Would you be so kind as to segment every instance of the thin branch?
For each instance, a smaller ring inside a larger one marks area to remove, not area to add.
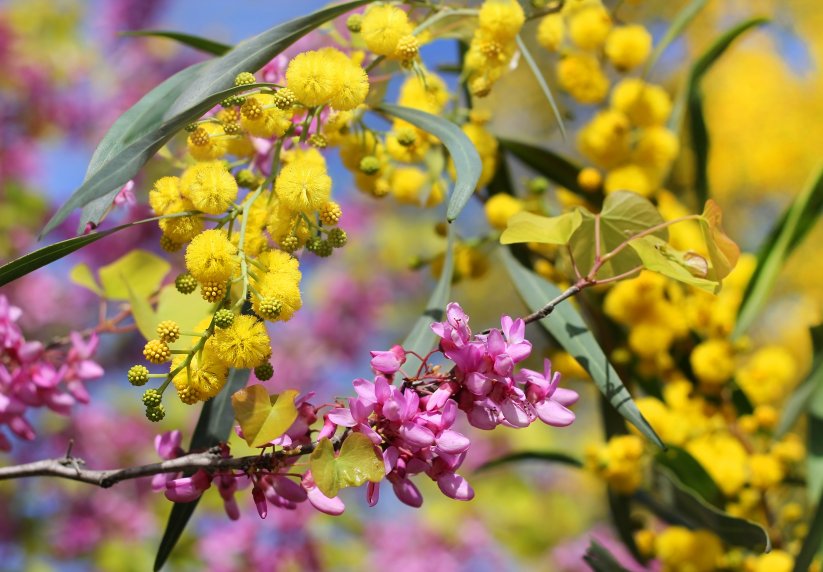
[[[584,280],[583,280],[570,287],[554,299],[549,302],[539,310],[523,318],[523,320],[526,324],[537,321],[546,317],[551,314],[557,305],[578,293],[589,284]]]

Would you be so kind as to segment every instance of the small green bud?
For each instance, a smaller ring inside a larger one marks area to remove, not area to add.
[[[144,365],[133,365],[128,371],[127,378],[130,383],[135,386],[141,386],[148,382],[149,378],[149,371]]]
[[[164,408],[162,404],[158,404],[157,406],[153,407],[147,407],[146,412],[146,416],[150,421],[154,422],[158,422],[162,420],[165,416],[165,412]]]
[[[170,253],[176,252],[180,250],[183,245],[174,241],[166,235],[162,234],[160,240],[160,245],[163,250]]]
[[[332,255],[333,249],[331,243],[327,240],[323,240],[321,239],[317,245],[314,252],[317,256],[322,257],[328,257]]]
[[[362,14],[353,14],[346,20],[346,25],[349,31],[353,33],[358,33],[361,31],[362,23]]]
[[[155,407],[161,405],[162,400],[162,396],[160,392],[156,389],[149,389],[144,392],[142,398],[143,404],[148,408]]]
[[[234,122],[225,122],[223,125],[224,134],[225,133],[228,135],[233,135],[241,133],[242,129],[238,123]]]
[[[545,193],[548,189],[550,185],[549,181],[543,177],[537,177],[528,181],[528,189],[530,193],[535,194],[540,194]]]
[[[368,175],[372,175],[376,173],[380,170],[380,162],[378,158],[370,155],[363,158],[360,162],[359,167],[360,171]]]
[[[214,316],[214,322],[216,327],[221,328],[225,328],[229,327],[233,324],[234,320],[234,313],[229,309],[224,308],[217,311]]]
[[[346,245],[347,241],[347,234],[342,228],[336,227],[330,230],[328,234],[328,241],[331,246],[335,248],[340,248]]]
[[[197,130],[198,126],[196,123],[191,123],[186,125],[184,129],[185,129],[186,132],[192,133]]]
[[[306,249],[311,252],[316,253],[318,248],[320,248],[320,244],[323,240],[319,237],[312,237],[306,241]]]
[[[240,171],[239,171],[235,177],[237,182],[240,187],[247,188],[253,188],[257,187],[260,181],[259,177],[250,170],[245,169]]]
[[[196,290],[198,284],[196,280],[190,273],[186,272],[181,274],[176,277],[175,282],[175,286],[178,291],[183,294],[190,294]]]
[[[256,78],[252,73],[248,72],[242,72],[235,77],[234,82],[234,86],[239,86],[250,85],[256,83]]]
[[[258,380],[262,381],[266,381],[272,378],[274,372],[273,367],[269,361],[254,368],[254,373]]]

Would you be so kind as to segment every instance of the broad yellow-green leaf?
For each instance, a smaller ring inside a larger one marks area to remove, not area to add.
[[[99,271],[99,276],[106,298],[114,300],[129,300],[129,289],[124,282],[127,282],[135,296],[148,298],[150,294],[157,290],[162,280],[169,271],[171,267],[167,261],[159,256],[144,250],[134,250],[109,265],[102,267]]]
[[[648,236],[630,241],[629,245],[640,258],[643,265],[646,269],[650,270],[709,292],[715,292],[719,287],[719,282],[709,280],[695,273],[704,275],[708,265],[704,259],[696,254],[678,251],[662,240],[654,236]]]
[[[129,296],[129,300],[134,320],[140,332],[147,341],[156,337],[156,328],[158,321],[154,311],[147,298],[136,294],[128,282],[124,280]]]
[[[84,263],[79,263],[72,268],[69,273],[69,278],[73,283],[86,288],[90,290],[99,296],[103,296],[103,290],[99,285],[90,267]]]
[[[294,390],[285,391],[279,395],[273,403],[268,391],[261,385],[253,385],[232,394],[232,405],[237,419],[243,431],[244,438],[249,445],[255,447],[261,447],[280,436],[291,426],[297,417],[297,410],[294,404],[294,400],[298,393]]]
[[[180,292],[171,284],[162,288],[159,294],[156,315],[157,322],[164,320],[171,320],[176,321],[182,331],[195,331],[200,323],[209,315],[212,305],[204,300],[196,293],[187,295]],[[191,338],[184,337],[169,346],[175,349],[190,347]]]
[[[601,255],[604,255],[632,237],[664,222],[658,211],[650,201],[635,193],[620,190],[607,196],[600,214],[600,237]],[[575,262],[583,274],[587,274],[593,266],[595,255],[596,216],[582,210],[583,222],[572,237],[571,242]],[[641,264],[639,256],[630,248],[626,248],[604,265],[597,274],[597,279],[603,279],[630,271]],[[668,233],[665,227],[659,229],[651,235],[667,240]]]
[[[580,210],[576,210],[554,217],[546,217],[523,211],[516,214],[509,219],[506,230],[502,234],[500,240],[502,244],[524,243],[531,242],[561,245],[568,244],[571,237],[584,220]]]
[[[341,488],[361,486],[367,481],[378,482],[382,479],[385,473],[384,463],[371,440],[361,433],[351,433],[344,442],[337,457],[330,439],[325,438],[320,441],[310,457],[310,467],[313,478],[319,490],[328,497],[335,497]]]
[[[710,199],[706,202],[700,221],[701,227],[711,263],[709,278],[720,281],[730,273],[739,259],[740,249],[732,239],[726,235],[722,228],[722,211],[714,200]]]

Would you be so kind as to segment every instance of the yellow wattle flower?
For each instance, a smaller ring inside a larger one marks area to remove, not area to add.
[[[208,214],[219,214],[228,209],[236,198],[239,190],[235,178],[221,161],[199,163],[187,169],[182,175],[181,184],[184,195],[188,197],[195,209]]]
[[[180,177],[168,176],[157,179],[149,193],[149,204],[156,215],[160,215],[169,214],[176,203],[181,200],[180,183]]]
[[[282,204],[293,211],[306,213],[320,209],[330,198],[332,182],[326,171],[325,166],[310,160],[295,159],[284,166],[277,177],[275,185],[275,191]]]
[[[214,346],[213,339],[209,339],[205,344],[202,352],[195,353],[188,367],[176,374],[172,381],[179,393],[185,392],[188,387],[195,391],[194,395],[200,399],[205,400],[217,395],[224,385],[227,377],[228,369],[225,364],[218,359],[214,352]],[[170,371],[174,370],[183,364],[186,359],[186,355],[176,355],[172,361]]]
[[[212,337],[214,354],[217,359],[228,367],[245,368],[253,368],[267,361],[271,353],[271,343],[263,322],[259,321],[256,317],[247,315],[238,315],[228,328],[217,329]]]
[[[411,34],[412,30],[406,12],[394,6],[382,4],[371,6],[363,16],[360,33],[368,49],[377,55],[390,56],[394,55],[401,38]]]
[[[221,230],[211,229],[198,234],[187,248],[185,257],[187,270],[200,282],[224,282],[239,272],[240,265],[237,256],[237,249],[228,238],[225,232]]]
[[[300,278],[284,269],[278,272],[267,272],[255,284],[255,288],[263,298],[278,300],[281,304],[281,309],[275,321],[289,321],[302,306],[302,299],[299,287]],[[260,313],[260,296],[254,296],[252,307],[255,312]]]

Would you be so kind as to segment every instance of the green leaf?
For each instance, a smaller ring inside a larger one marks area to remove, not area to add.
[[[256,447],[262,447],[283,434],[293,424],[298,414],[294,401],[299,393],[294,390],[283,391],[273,403],[274,396],[270,396],[268,390],[262,385],[257,384],[249,386],[234,393],[231,398],[234,414],[243,431],[243,436],[249,446]]]
[[[703,112],[702,97],[700,86],[702,80],[706,73],[731,45],[738,38],[748,30],[765,24],[769,21],[764,18],[754,18],[741,23],[720,36],[696,62],[692,68],[687,81],[686,98],[691,144],[694,151],[695,171],[695,191],[697,196],[698,204],[704,203],[708,198],[708,163],[710,140]],[[674,121],[679,121],[679,117],[675,119],[673,114]]]
[[[596,216],[600,219],[600,234],[601,254],[605,254],[616,248],[630,238],[664,222],[658,211],[650,201],[633,192],[619,191],[606,196],[600,215],[594,215],[582,210],[583,222],[571,238],[571,246],[575,262],[582,274],[586,275],[594,265],[595,254]],[[626,248],[600,268],[596,278],[603,279],[627,272],[642,264],[639,257],[631,248]],[[668,236],[668,230],[664,227],[651,234],[665,241]]]
[[[819,382],[820,371],[823,367],[823,332],[820,325],[812,330],[813,343],[815,352],[812,374],[814,378],[812,391],[809,403],[807,435],[807,448],[808,452],[807,461],[807,495],[812,503],[818,502],[823,496],[820,492],[823,492],[823,383]]]
[[[381,481],[385,474],[385,467],[382,456],[378,454],[372,441],[365,435],[361,433],[351,433],[344,441],[337,456],[335,456],[333,445],[328,438],[321,439],[310,456],[309,466],[314,480],[319,490],[328,497],[332,498],[336,496],[341,488],[360,486],[368,481],[376,483]]]
[[[811,565],[814,558],[819,552],[823,543],[823,500],[819,500],[814,514],[809,525],[809,529],[794,563],[793,572],[806,572],[811,569]]]
[[[596,541],[592,539],[590,545],[583,558],[590,567],[593,572],[628,572],[628,570],[621,566],[615,557],[604,547]]]
[[[199,63],[181,70],[150,91],[117,119],[101,140],[91,158],[85,177],[84,182],[98,171],[114,156],[136,140],[145,132],[161,124],[166,110],[168,101],[172,101],[178,97],[205,63]],[[84,230],[88,222],[95,226],[103,219],[123,185],[114,187],[106,194],[85,204],[82,210],[79,227]]]
[[[0,287],[29,273],[64,257],[104,237],[124,229],[149,222],[155,222],[164,217],[154,217],[152,218],[125,224],[104,231],[94,232],[64,240],[44,247],[16,259],[0,267]]]
[[[440,277],[427,303],[425,311],[417,320],[411,331],[402,343],[407,352],[411,351],[421,356],[426,356],[435,345],[436,336],[431,330],[430,325],[436,321],[442,321],[445,315],[445,308],[449,300],[454,267],[454,228],[450,226],[448,230],[447,248]]]
[[[583,191],[578,182],[578,177],[581,167],[548,149],[538,147],[522,142],[498,137],[499,144],[521,161],[538,173],[559,185],[575,193],[590,199],[591,195]]]
[[[80,263],[71,268],[69,274],[69,278],[73,283],[86,288],[93,292],[99,296],[103,296],[103,291],[89,266],[84,263]]]
[[[678,251],[666,242],[655,236],[648,236],[629,241],[629,245],[639,257],[645,268],[681,282],[688,284],[709,292],[715,292],[719,287],[719,283],[696,275],[693,273],[708,269],[708,263],[704,258],[694,253],[686,253]]]
[[[819,387],[823,386],[823,324],[812,327],[810,330],[813,348],[813,362],[810,372],[805,379],[792,393],[783,407],[780,420],[775,430],[775,439],[780,439],[793,427],[801,413],[807,410],[811,399]]]
[[[137,30],[119,33],[122,36],[145,37],[157,37],[170,39],[187,46],[212,55],[221,56],[231,50],[232,46],[206,38],[201,37],[179,32],[162,30]]]
[[[666,32],[655,47],[643,70],[642,76],[647,77],[650,72],[670,44],[678,37],[682,34],[708,2],[708,0],[693,0],[684,6],[673,19],[669,27]]]
[[[583,462],[572,456],[565,453],[548,451],[519,451],[502,456],[484,463],[475,470],[475,472],[485,471],[492,468],[517,462],[526,461],[539,461],[563,464],[579,468],[583,467]]]
[[[146,250],[137,249],[130,252],[113,262],[99,269],[98,275],[103,288],[105,297],[111,300],[128,300],[130,296],[130,288],[135,297],[146,298],[157,290],[164,277],[167,275],[172,265],[163,258]]]
[[[727,544],[748,549],[757,552],[768,552],[771,548],[771,543],[767,532],[759,525],[753,522],[732,516],[707,503],[701,496],[681,482],[671,471],[661,468],[657,468],[661,476],[660,482],[663,493],[664,505],[692,528],[703,528],[711,531]]]
[[[443,118],[415,109],[383,103],[377,109],[416,126],[422,130],[434,135],[441,141],[448,151],[454,164],[456,173],[456,181],[450,197],[447,209],[447,219],[450,223],[455,220],[462,210],[475,190],[482,170],[482,162],[474,145],[458,126]]]
[[[525,243],[531,242],[560,245],[568,244],[571,237],[584,220],[580,210],[576,209],[555,217],[544,217],[525,211],[518,212],[508,220],[507,228],[500,237],[501,244]]]
[[[228,96],[260,86],[273,87],[273,84],[255,84],[248,86],[232,87],[234,79],[239,72],[255,72],[299,38],[324,23],[350,10],[370,2],[372,0],[355,0],[317,11],[278,25],[240,43],[222,57],[216,58],[185,70],[187,80],[182,91],[175,76],[166,82],[168,91],[165,98],[151,102],[151,120],[142,125],[138,135],[112,152],[107,151],[99,166],[55,214],[40,233],[45,235],[56,227],[75,209],[102,197],[114,198],[114,194],[140,171],[141,167],[175,134],[186,125],[200,117]],[[156,116],[157,105],[163,108],[162,116]],[[176,93],[173,103],[167,104]],[[99,212],[102,201],[97,204]]]
[[[706,470],[694,457],[683,448],[671,445],[667,445],[667,450],[658,452],[654,458],[655,462],[673,472],[680,481],[709,503],[717,507],[721,507],[723,502],[723,493]]]
[[[139,331],[147,341],[156,337],[156,327],[158,322],[157,317],[147,298],[138,294],[125,278],[123,282],[128,292],[128,300],[130,304],[132,315]]]
[[[565,141],[567,136],[562,116],[549,87],[537,63],[519,34],[516,38],[517,45],[522,55],[535,77],[551,108],[558,125],[562,137]]]
[[[662,448],[664,447],[660,439],[638,409],[634,401],[578,312],[567,302],[558,306],[550,316],[540,320],[540,324],[574,357],[589,374],[609,402],[622,416],[636,427],[643,435]],[[500,254],[512,280],[517,290],[530,310],[535,311],[541,308],[545,303],[561,294],[558,288],[519,264],[507,250],[501,249]]]
[[[233,411],[231,407],[231,396],[248,382],[249,374],[248,370],[231,369],[229,373],[228,379],[224,388],[216,397],[205,402],[202,409],[189,447],[189,451],[198,451],[205,450],[227,440],[234,420]],[[175,503],[173,507],[162,538],[154,564],[154,571],[158,572],[164,565],[177,543],[199,502],[199,498],[194,501],[187,503]]]
[[[743,296],[732,338],[737,339],[746,332],[767,302],[773,287],[785,263],[793,252],[802,242],[808,233],[823,213],[823,169],[819,169],[803,190],[794,200],[777,224],[773,227],[760,250],[757,257],[757,265]]]
[[[732,239],[726,235],[722,228],[722,211],[714,200],[708,199],[705,204],[704,210],[699,220],[701,229],[707,248],[711,265],[708,277],[719,282],[731,272],[739,259],[740,249]]]

